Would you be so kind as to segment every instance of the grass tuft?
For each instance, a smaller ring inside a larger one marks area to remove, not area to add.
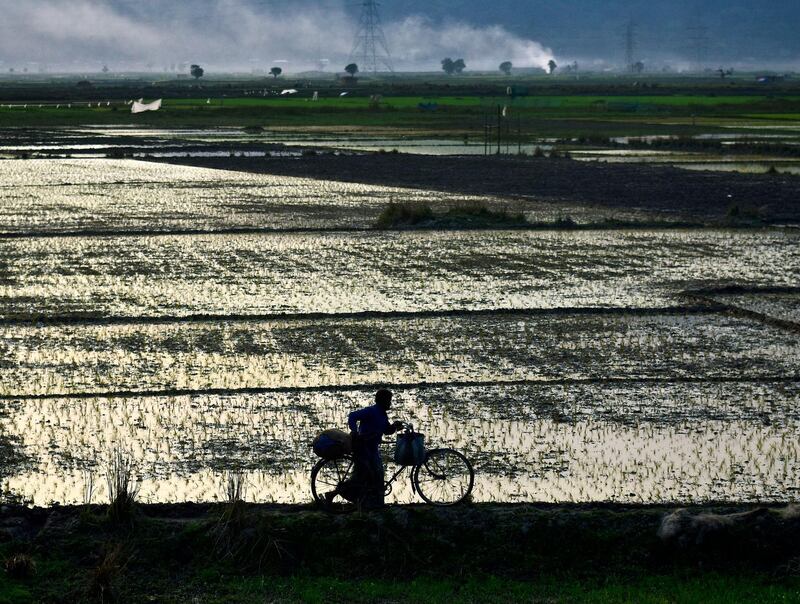
[[[108,517],[114,522],[131,522],[135,514],[136,498],[138,494],[138,487],[134,474],[134,464],[132,458],[118,448],[112,455],[108,465],[106,477],[109,496],[109,506],[107,512]]]

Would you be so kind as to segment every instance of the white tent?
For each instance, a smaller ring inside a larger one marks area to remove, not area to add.
[[[131,113],[136,114],[145,112],[150,111],[155,111],[159,110],[162,106],[162,98],[148,104],[143,103],[142,100],[138,101],[133,101],[131,109]]]

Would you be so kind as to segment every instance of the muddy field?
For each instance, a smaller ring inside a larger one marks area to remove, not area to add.
[[[174,163],[249,172],[391,186],[416,187],[466,195],[499,196],[554,203],[566,202],[597,207],[605,210],[651,212],[662,218],[718,223],[729,218],[733,208],[769,223],[800,223],[800,177],[785,174],[767,175],[682,170],[677,168],[640,164],[580,162],[568,159],[492,157],[443,157],[388,153],[363,156],[328,155],[294,158],[177,158],[161,160]]]

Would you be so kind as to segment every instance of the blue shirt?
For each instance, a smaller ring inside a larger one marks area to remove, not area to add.
[[[351,431],[356,431],[361,438],[362,443],[365,447],[377,449],[381,442],[383,434],[392,434],[390,423],[386,411],[377,405],[375,405],[350,413],[348,417],[348,425]]]

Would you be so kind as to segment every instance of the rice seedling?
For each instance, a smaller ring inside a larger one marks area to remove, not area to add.
[[[83,475],[84,480],[83,483],[83,504],[88,507],[92,502],[93,497],[94,493],[94,474],[88,470],[84,470]]]

